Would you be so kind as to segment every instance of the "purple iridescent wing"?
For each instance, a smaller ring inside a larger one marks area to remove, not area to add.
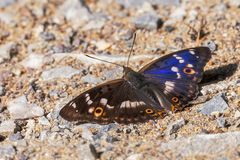
[[[204,67],[211,57],[211,50],[207,47],[197,47],[195,48],[191,48],[175,52],[162,57],[156,60],[142,68],[139,72],[143,74],[147,81],[154,85],[153,90],[156,97],[159,97],[159,103],[165,108],[169,110],[174,110],[177,108],[181,108],[198,95],[198,82],[200,82],[202,77]]]

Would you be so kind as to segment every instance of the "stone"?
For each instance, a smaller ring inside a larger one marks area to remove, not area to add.
[[[177,8],[171,13],[170,18],[174,20],[179,20],[177,21],[183,20],[183,19],[186,15],[186,11],[185,7],[181,7]]]
[[[96,14],[91,18],[92,19],[88,21],[87,24],[83,26],[82,30],[85,31],[99,29],[103,28],[107,20],[107,16],[106,16],[102,14]]]
[[[88,74],[88,75],[85,76],[81,78],[81,79],[83,83],[94,84],[98,84],[102,82],[103,81],[99,78],[93,75]]]
[[[167,153],[171,155],[171,157],[178,157],[178,159],[185,159],[191,157],[196,157],[200,156],[202,157],[211,155],[211,160],[212,159],[214,159],[212,156],[213,155],[219,156],[224,154],[229,155],[229,151],[231,151],[236,150],[236,154],[238,153],[237,150],[240,144],[240,131],[235,131],[237,132],[230,132],[215,134],[208,134],[198,135],[186,138],[180,138],[166,142],[159,142],[159,146],[157,148],[160,153],[164,153],[169,152]]]
[[[220,94],[218,95],[217,95],[210,100],[203,104],[201,108],[197,111],[201,111],[199,112],[205,115],[210,115],[214,112],[224,113],[222,112],[228,108],[228,105],[224,99],[224,94]]]
[[[103,40],[99,40],[101,41],[96,42],[96,46],[98,49],[99,50],[105,50],[109,48],[110,46],[111,48],[111,44]]]
[[[221,117],[220,116],[217,120],[217,124],[219,128],[223,128],[227,127],[227,122],[225,118]]]
[[[4,158],[9,159],[13,159],[16,153],[15,147],[12,145],[8,144],[6,145],[0,145],[0,152],[1,158],[6,159]]]
[[[240,7],[240,1],[238,0],[229,0],[229,3],[231,6]]]
[[[209,47],[210,51],[213,52],[217,50],[217,44],[213,41],[209,41],[204,45],[208,47]]]
[[[32,103],[28,103],[26,96],[23,95],[9,102],[8,105],[7,109],[9,110],[11,118],[14,119],[23,119],[39,117],[44,115],[44,111],[41,107],[36,104]]]
[[[134,154],[127,157],[126,160],[142,160],[143,159],[143,155],[140,153],[138,154]]]
[[[55,40],[55,35],[53,33],[47,32],[42,32],[41,31],[40,36],[43,40],[49,42],[47,41],[51,41]]]
[[[16,132],[18,133],[14,133],[9,136],[9,140],[12,141],[16,141],[22,139],[23,139],[23,137],[20,132]]]
[[[165,132],[166,135],[170,135],[177,132],[180,128],[186,124],[186,121],[182,118],[173,123],[169,125],[168,126]]]
[[[17,0],[1,0],[0,3],[0,8],[4,8],[13,4],[17,2]]]
[[[5,44],[0,46],[0,63],[4,62],[4,60],[10,60],[12,56],[18,53],[18,48],[16,43],[10,42]]]
[[[180,0],[117,0],[116,2],[121,5],[125,7],[126,8],[132,7],[136,8],[137,7],[141,7],[145,2],[146,4],[146,2],[151,4],[152,5],[178,5],[180,4]]]
[[[90,148],[90,144],[86,143],[87,144],[79,144],[78,147],[78,151],[79,155],[78,155],[80,159],[85,160],[94,160],[96,159],[95,154],[96,153],[92,153],[92,149]]]
[[[238,110],[237,109],[234,115],[234,118],[237,119],[239,119],[240,117],[240,111]]]
[[[27,121],[26,130],[25,134],[24,138],[25,137],[24,139],[31,139],[33,137],[33,133],[35,129],[35,124],[36,126],[35,121],[36,120],[30,119],[28,120]]]
[[[16,125],[13,120],[5,120],[7,121],[3,121],[0,125],[0,133],[5,133],[14,132],[14,130],[16,127]]]
[[[44,116],[38,118],[38,122],[42,125],[49,126],[51,125],[48,119]]]
[[[82,0],[65,0],[63,4],[58,8],[57,13],[57,17],[61,17],[63,16],[66,20],[71,22],[73,26],[71,27],[76,28],[83,25],[87,21],[91,18],[91,14],[89,10],[85,5],[84,1]]]
[[[66,46],[62,44],[59,44],[52,46],[51,51],[51,53],[70,53],[72,51],[72,47],[70,46]]]
[[[0,96],[3,96],[5,94],[5,90],[4,86],[0,85]]]
[[[0,20],[5,23],[11,26],[14,26],[16,22],[13,15],[11,13],[3,12],[1,13],[0,14]],[[11,34],[9,33],[8,33],[6,34]],[[0,2],[1,4],[1,0]],[[2,30],[1,32],[3,32]]]
[[[47,81],[60,78],[70,78],[75,75],[81,73],[81,71],[77,69],[75,69],[69,66],[64,66],[57,68],[53,68],[43,72],[41,75],[42,79],[45,81]]]
[[[81,133],[82,138],[87,139],[85,140],[93,141],[93,135],[91,131],[86,127],[83,127],[82,130],[82,135]]]
[[[132,23],[138,28],[140,29],[155,30],[161,27],[163,23],[163,21],[156,15],[148,13],[146,13],[144,14],[139,16],[133,19]]]
[[[38,69],[38,68],[42,67],[42,66],[44,63],[44,55],[36,54],[29,54],[27,58],[26,58],[21,62],[21,66],[22,65],[26,68]]]

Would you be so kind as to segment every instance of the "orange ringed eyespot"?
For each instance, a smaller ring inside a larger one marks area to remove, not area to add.
[[[194,69],[193,68],[189,68],[187,67],[183,69],[183,72],[186,74],[191,74],[189,75],[194,74],[196,73]]]
[[[172,100],[172,101],[176,103],[180,100],[176,97],[173,97]]]
[[[151,109],[147,109],[144,111],[148,114],[152,114],[153,112],[153,110]]]
[[[97,117],[101,116],[103,113],[103,109],[101,107],[97,107],[94,112],[94,116]]]

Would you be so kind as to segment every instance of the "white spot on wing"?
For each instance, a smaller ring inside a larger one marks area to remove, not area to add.
[[[173,91],[174,86],[175,86],[174,82],[168,81],[165,82],[165,86],[164,93],[167,94],[169,92]]]
[[[101,104],[105,106],[107,104],[108,100],[105,98],[101,98],[100,101]]]
[[[94,107],[90,107],[92,108],[89,108],[88,112],[91,113],[93,113],[94,109]]]
[[[90,100],[86,102],[88,103],[86,104],[90,105],[94,102],[91,100]]]
[[[124,108],[125,106],[125,102],[127,101],[125,101],[121,103],[120,108]]]
[[[184,61],[185,60],[181,59],[180,58],[179,63],[184,63]]]
[[[174,72],[178,72],[178,68],[174,66],[170,69]]]
[[[191,64],[187,64],[186,67],[192,68],[194,66]]]
[[[180,73],[177,73],[177,79],[180,79],[181,77]]]
[[[75,110],[76,106],[77,108],[76,103],[72,103],[72,106]]]
[[[191,53],[189,54],[195,55],[195,52],[192,50],[188,51]]]
[[[178,56],[175,58],[179,60],[183,58]]]
[[[126,108],[130,108],[131,106],[130,105],[130,101],[125,101],[125,104]]]

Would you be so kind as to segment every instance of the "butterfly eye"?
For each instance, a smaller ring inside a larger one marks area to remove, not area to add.
[[[186,74],[191,74],[189,75],[194,74],[196,73],[194,69],[186,67],[186,68],[183,69],[183,72]]]
[[[97,117],[101,116],[103,112],[103,109],[101,107],[97,107],[94,112],[94,116]]]
[[[173,97],[172,100],[172,101],[176,103],[180,100],[176,97]]]
[[[147,109],[144,111],[148,114],[152,114],[153,112],[153,110],[151,109]]]

